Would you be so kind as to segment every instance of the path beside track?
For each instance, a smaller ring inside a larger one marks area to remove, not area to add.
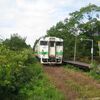
[[[55,86],[57,88],[64,94],[65,98],[65,100],[75,100],[79,98],[95,98],[100,97],[100,84],[90,77],[83,72],[75,71],[73,71],[67,68],[65,68],[62,66],[44,66],[43,68],[45,73],[48,75],[51,81]]]

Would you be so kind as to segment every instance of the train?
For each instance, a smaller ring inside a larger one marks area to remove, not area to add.
[[[55,37],[53,37],[47,36],[49,37],[45,36],[40,38],[39,38],[36,43],[34,48],[35,54],[35,56],[39,59],[40,63],[45,64],[62,64],[63,58],[63,39]]]

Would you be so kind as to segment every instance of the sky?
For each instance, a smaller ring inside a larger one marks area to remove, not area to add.
[[[62,20],[62,22],[65,18],[69,17],[69,13],[73,12],[80,9],[81,7],[85,7],[86,6],[90,3],[95,4],[99,6],[100,6],[100,0],[0,0],[0,38],[1,38],[5,39],[10,37],[12,34],[17,33],[22,37],[27,37],[26,42],[32,46],[34,45],[35,40],[39,38],[40,37],[45,35],[47,30],[58,22]]]

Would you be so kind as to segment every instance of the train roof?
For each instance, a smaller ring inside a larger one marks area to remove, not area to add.
[[[47,40],[56,41],[62,41],[63,43],[63,39],[57,37],[53,37],[47,36],[49,37],[42,37],[38,40],[44,40],[49,41]]]

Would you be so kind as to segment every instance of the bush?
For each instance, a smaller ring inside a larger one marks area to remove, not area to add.
[[[98,79],[100,82],[100,65],[99,65],[95,62],[91,64],[91,70],[89,74],[93,77],[95,78],[93,79]]]
[[[40,77],[41,69],[34,64],[35,60],[33,60],[34,58],[32,56],[32,51],[28,49],[25,49],[21,51],[15,51],[17,52],[7,49],[5,46],[1,45],[0,48],[0,98],[7,100],[9,99],[9,100],[13,98],[14,99],[19,99],[17,98],[21,97],[21,99],[23,94],[20,96],[21,92],[22,92],[23,88],[26,88],[28,83],[29,85],[32,80],[33,83],[32,79],[35,78],[37,79],[38,76],[38,78]],[[27,92],[26,93],[27,95]]]
[[[32,54],[32,50],[28,49],[24,49],[19,51],[15,51],[11,50],[6,47],[2,45],[0,45],[0,99],[3,100],[32,100],[36,99],[41,100],[41,99],[50,100],[50,99],[55,100],[60,100],[64,97],[57,91],[53,85],[51,85],[46,77],[43,72],[43,70],[40,64],[38,64],[36,60]]]
[[[8,49],[15,51],[22,50],[24,48],[30,48],[30,45],[27,45],[26,42],[26,38],[23,38],[17,34],[12,34],[14,35],[11,35],[10,39],[5,39],[7,40],[3,41],[3,44],[7,46],[8,47],[10,48]]]

